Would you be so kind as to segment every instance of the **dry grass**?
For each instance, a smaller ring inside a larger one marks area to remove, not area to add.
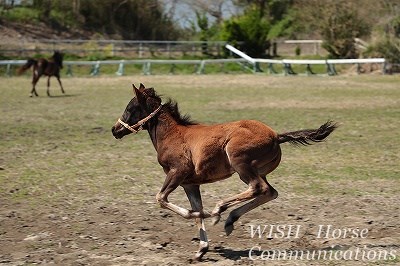
[[[63,98],[54,80],[50,90],[55,97],[45,97],[45,80],[40,81],[38,87],[39,98],[29,98],[30,80],[26,77],[0,79],[1,102],[0,133],[1,142],[0,173],[0,209],[2,228],[0,232],[1,260],[16,263],[29,263],[29,259],[20,258],[13,250],[21,250],[35,258],[31,263],[44,261],[49,258],[43,245],[29,245],[21,240],[31,233],[53,231],[53,242],[39,242],[55,249],[60,241],[99,251],[91,258],[83,254],[84,263],[109,262],[107,258],[126,255],[121,249],[102,246],[101,243],[117,243],[128,228],[150,224],[161,231],[158,215],[160,211],[154,203],[154,196],[163,182],[163,172],[156,159],[156,154],[146,133],[127,137],[120,141],[113,139],[110,129],[132,96],[131,83],[143,83],[156,88],[159,93],[177,100],[183,113],[188,113],[197,121],[212,123],[242,119],[259,119],[279,132],[317,127],[330,118],[341,125],[325,143],[303,148],[283,144],[283,159],[279,168],[268,178],[280,193],[280,198],[271,205],[272,221],[284,222],[290,212],[302,213],[310,219],[325,219],[326,223],[344,221],[347,225],[352,221],[362,224],[367,217],[391,224],[398,209],[400,186],[400,144],[399,133],[400,103],[400,76],[275,77],[260,75],[186,75],[182,76],[145,76],[123,77],[63,78],[67,96]],[[217,200],[242,190],[246,187],[235,176],[222,182],[203,186],[206,208],[211,208]],[[118,227],[121,231],[110,231],[110,235],[100,237],[103,242],[91,242],[84,237],[76,238],[71,235],[103,234],[102,230],[115,215],[110,209],[119,210],[118,219],[127,223]],[[171,215],[165,219],[181,226],[171,237],[190,241],[190,234],[184,237],[179,230],[195,233],[192,228],[186,228],[188,222]],[[190,256],[179,251],[179,247],[195,251],[196,247],[187,247],[184,242],[177,242],[163,254],[171,259],[171,253],[178,258]],[[69,256],[64,262],[58,253],[48,252],[62,263],[77,263],[80,255],[72,248],[61,251]],[[131,243],[141,246],[137,252],[152,252],[142,244],[144,240],[151,241],[151,231],[144,238],[142,230]],[[63,219],[55,228],[48,221],[49,214],[68,218],[70,227],[66,227]],[[171,196],[171,201],[187,206],[183,191],[179,190]],[[355,202],[358,209],[355,213],[349,206],[344,210],[337,209],[349,202]],[[237,237],[238,250],[247,233]],[[317,206],[327,215],[322,217],[312,206]],[[250,219],[263,215],[260,208]],[[382,225],[383,232],[391,232],[388,228]],[[220,255],[209,255],[219,261]],[[397,235],[393,235],[394,242],[399,240]],[[128,223],[131,219],[140,224]],[[387,237],[384,233],[376,239]]]

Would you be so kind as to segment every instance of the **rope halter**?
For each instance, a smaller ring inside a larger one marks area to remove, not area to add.
[[[135,124],[131,126],[123,121],[122,121],[119,117],[118,122],[133,133],[135,134],[142,130],[144,124],[158,113],[161,109],[163,105],[160,105],[160,106],[146,117],[140,120]],[[136,128],[138,129],[135,129]]]

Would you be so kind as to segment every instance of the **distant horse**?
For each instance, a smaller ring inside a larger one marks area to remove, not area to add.
[[[39,95],[36,91],[36,85],[41,76],[44,75],[48,76],[47,85],[47,95],[50,96],[49,88],[50,86],[50,80],[51,76],[55,76],[57,79],[61,88],[62,93],[65,94],[60,78],[60,71],[63,67],[63,54],[56,50],[50,60],[44,59],[46,58],[41,58],[37,60],[33,59],[28,59],[25,65],[24,65],[18,70],[18,74],[21,74],[27,70],[33,65],[33,74],[32,83],[33,87],[32,88],[30,97],[37,96]]]
[[[171,101],[164,104],[153,88],[146,88],[141,83],[138,90],[133,84],[135,96],[128,104],[122,116],[111,129],[115,138],[119,139],[131,133],[136,133],[143,129],[147,130],[157,153],[158,160],[167,176],[164,183],[156,197],[157,202],[164,208],[169,209],[187,219],[195,219],[199,230],[200,238],[200,247],[194,258],[199,261],[208,250],[209,246],[204,223],[205,218],[212,217],[214,225],[219,222],[222,213],[228,209],[241,203],[245,204],[232,210],[225,223],[225,231],[228,236],[234,229],[233,224],[244,214],[265,203],[278,197],[278,192],[267,182],[266,175],[273,171],[279,165],[281,158],[280,144],[287,142],[295,144],[309,145],[313,142],[321,142],[336,129],[337,125],[330,120],[317,129],[302,130],[278,134],[268,126],[258,121],[252,120],[244,120],[212,125],[206,125],[194,123],[186,116],[181,116],[177,104]],[[248,190],[218,202],[211,213],[204,211],[199,188],[201,184],[216,182],[228,178],[235,172],[239,174],[241,180],[248,185]],[[168,201],[168,197],[178,186],[182,186],[188,197],[192,210],[180,207]]]

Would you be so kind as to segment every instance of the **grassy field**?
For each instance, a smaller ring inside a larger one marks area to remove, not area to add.
[[[279,132],[318,127],[327,120],[337,121],[341,127],[328,138],[327,142],[309,147],[296,147],[286,144],[282,145],[283,157],[280,167],[270,175],[269,180],[280,193],[280,206],[292,200],[311,199],[315,202],[345,199],[350,203],[362,198],[383,200],[389,212],[378,212],[382,220],[399,213],[400,173],[400,76],[371,75],[324,77],[276,77],[250,74],[246,75],[171,75],[149,76],[77,78],[62,78],[67,96],[62,96],[56,81],[52,79],[51,98],[45,96],[45,78],[40,81],[36,89],[41,97],[29,98],[30,82],[28,77],[0,78],[1,103],[0,132],[1,143],[0,172],[0,211],[2,224],[0,234],[0,261],[12,263],[29,263],[49,261],[45,254],[38,258],[33,255],[45,248],[56,248],[62,241],[52,240],[43,245],[28,244],[21,240],[32,234],[38,234],[44,230],[48,214],[62,217],[104,206],[124,207],[127,213],[130,207],[135,208],[130,215],[147,215],[141,208],[150,202],[155,205],[155,196],[163,181],[164,176],[149,138],[145,132],[116,141],[109,130],[121,114],[133,94],[131,84],[142,82],[148,87],[153,87],[166,98],[170,97],[178,101],[182,113],[189,113],[194,120],[210,124],[242,119],[256,119],[266,123]],[[212,208],[219,198],[244,190],[245,186],[235,176],[222,183],[203,186],[206,208]],[[87,220],[76,218],[69,230],[82,233],[88,230]],[[187,206],[184,195],[181,190],[171,195],[171,200]],[[12,218],[15,213],[26,218],[27,228],[13,227],[18,223]],[[10,251],[11,247],[22,249],[24,253],[31,254],[31,261]],[[354,211],[348,206],[346,217],[363,216]],[[101,245],[94,245],[90,249],[102,251]],[[367,212],[379,205],[365,206]],[[66,262],[73,262],[79,259],[68,258]],[[397,233],[395,240],[398,244],[400,240]],[[86,263],[95,261],[87,257]],[[159,209],[154,206],[153,215]]]

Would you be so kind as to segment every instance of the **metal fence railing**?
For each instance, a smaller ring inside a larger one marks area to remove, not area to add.
[[[0,39],[0,54],[7,56],[32,56],[33,53],[49,53],[55,50],[62,50],[63,52],[73,54],[84,57],[97,56],[115,57],[146,58],[162,57],[167,58],[180,58],[185,55],[196,56],[206,55],[213,56],[217,56],[221,57],[226,42],[220,41],[211,41],[207,42],[199,41],[147,41],[141,40],[137,41],[121,40],[62,40],[40,39],[28,40],[22,39],[17,43],[3,43]]]

